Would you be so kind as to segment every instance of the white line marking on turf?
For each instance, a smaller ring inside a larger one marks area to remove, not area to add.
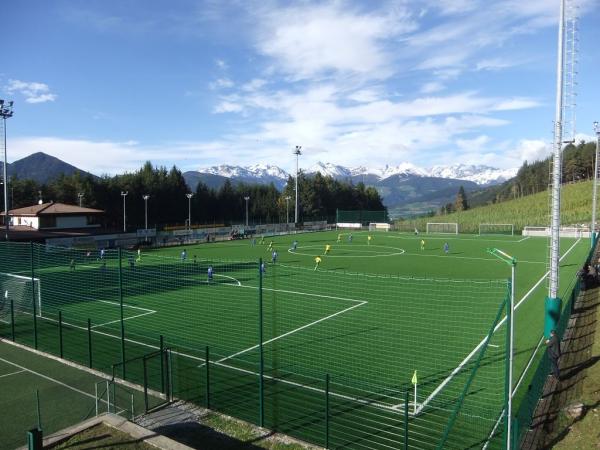
[[[146,312],[132,316],[124,318],[123,321],[129,320],[137,318],[156,313],[156,311],[148,311],[150,312]],[[93,329],[111,324],[116,323],[121,321],[120,317],[119,319],[114,320],[107,322],[95,325],[91,327]]]
[[[0,378],[2,378],[18,374],[25,372],[24,368],[23,370],[21,370],[6,374],[2,375],[0,375]]]
[[[518,243],[521,242],[525,241],[526,240],[530,239],[531,236],[527,236],[517,241]]]
[[[417,414],[444,388],[457,373],[461,371],[466,364],[473,356],[488,340],[488,336],[486,336],[463,360],[439,386],[425,399],[417,410]],[[540,279],[522,298],[514,307],[515,312],[518,308],[548,276],[549,272],[548,270]],[[558,261],[562,261],[572,250],[580,242],[581,238],[579,238],[563,255]],[[492,335],[503,325],[507,318],[506,314],[498,323],[494,329]]]
[[[269,291],[287,293],[292,294],[303,295],[321,298],[348,301],[356,303],[368,303],[367,301],[341,297],[310,293],[304,292],[285,290],[282,289],[268,288],[263,287],[263,291]],[[239,286],[243,288],[248,288],[257,290],[259,289],[257,286],[241,285]]]
[[[453,256],[452,254],[444,255],[439,255],[416,253],[406,253],[407,256],[416,256],[437,258],[460,259],[473,260],[486,261],[490,261],[497,262],[497,259],[493,258],[474,257],[462,256]],[[521,263],[534,264],[545,264],[545,261],[530,261],[518,260],[518,263],[523,264]]]
[[[214,274],[215,277],[220,277],[230,279],[236,282],[237,286],[242,286],[242,284],[240,281],[233,277],[225,275],[218,274]]]
[[[92,394],[88,393],[60,381],[48,376],[32,370],[0,357],[0,361],[4,362],[20,369],[22,369],[22,373],[24,371],[31,373],[47,380],[53,382],[66,388],[78,393],[91,398],[97,398]]]
[[[263,346],[270,343],[295,333],[324,321],[327,320],[368,303],[366,300],[345,309],[319,319],[313,322],[309,323],[290,331],[263,342]],[[233,354],[225,357],[215,362],[220,363],[238,356],[253,350],[259,347],[259,344],[257,344]]]

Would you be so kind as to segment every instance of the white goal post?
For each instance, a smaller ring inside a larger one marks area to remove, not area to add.
[[[33,313],[32,299],[34,294],[35,298],[36,315],[42,317],[41,286],[41,280],[38,278],[9,273],[0,273],[0,320],[6,322],[10,320],[10,304],[12,300],[15,313]],[[32,286],[36,290],[32,293]]]
[[[458,223],[432,223],[428,222],[426,225],[426,233],[429,234],[433,233],[436,234],[458,234]]]
[[[369,222],[369,231],[390,231],[391,227],[392,226],[388,223],[371,222],[370,224]]]
[[[487,223],[480,223],[479,226],[479,235],[484,235],[488,234],[497,235],[507,235],[514,236],[514,224],[509,224]]]

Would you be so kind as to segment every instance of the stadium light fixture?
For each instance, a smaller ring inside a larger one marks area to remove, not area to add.
[[[84,196],[84,193],[80,192],[78,193],[79,203],[79,207],[82,207],[82,200]]]
[[[191,198],[192,198],[194,194],[192,193],[187,193],[186,196],[188,200],[188,233],[191,232]]]
[[[148,238],[148,200],[150,197],[150,195],[148,194],[144,194],[143,197],[143,199],[145,203],[145,239],[147,242]]]
[[[244,196],[245,204],[246,208],[246,217],[245,224],[247,228],[249,223],[248,218],[248,204],[250,197],[251,196]]]
[[[8,188],[7,165],[6,123],[6,119],[13,116],[13,101],[6,102],[0,98],[0,117],[2,117],[3,129],[4,157],[3,172],[4,188],[3,186],[5,217],[5,240],[9,241],[9,226],[10,220],[8,198]]]
[[[298,224],[299,218],[299,197],[298,188],[299,166],[299,157],[302,153],[301,150],[302,146],[296,146],[293,154],[296,155],[296,166],[295,189],[295,224]]]
[[[593,191],[592,214],[592,219],[590,229],[590,237],[591,245],[594,246],[596,239],[595,240],[596,221],[597,199],[598,172],[598,161],[600,150],[600,125],[597,120],[593,124],[594,131],[596,134],[597,139],[596,142],[596,146],[594,162],[594,174]]]
[[[286,228],[289,223],[289,201],[291,198],[290,196],[286,196],[285,198],[286,202]]]
[[[128,191],[121,191],[121,195],[123,199],[123,232],[126,232],[126,196],[128,195]]]

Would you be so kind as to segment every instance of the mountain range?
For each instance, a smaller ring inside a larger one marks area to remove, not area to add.
[[[515,176],[518,169],[503,170],[483,165],[454,164],[449,166],[436,166],[426,169],[407,163],[379,168],[350,167],[320,162],[304,170],[308,174],[320,173],[325,176],[331,176],[338,180],[356,183],[362,182],[366,185],[375,187],[380,194],[392,217],[421,214],[453,201],[459,188],[463,186],[467,193],[474,193],[491,188]],[[221,165],[185,172],[183,176],[191,190],[195,190],[200,181],[211,188],[218,189],[229,179],[232,183],[259,184],[274,184],[280,191],[284,188],[291,174],[276,166],[267,164],[257,164],[249,166]],[[48,183],[62,174],[69,175],[79,172],[85,177],[89,173],[59,159],[41,152],[37,152],[8,165],[8,174],[23,179],[32,179],[39,183]],[[0,174],[3,168],[0,161]]]

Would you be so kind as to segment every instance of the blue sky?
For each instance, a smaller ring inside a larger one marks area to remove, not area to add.
[[[145,160],[189,170],[216,164],[274,164],[289,170],[295,163],[292,150],[296,144],[304,146],[303,167],[321,161],[351,166],[379,167],[407,162],[423,167],[460,162],[507,168],[547,155],[551,141],[555,99],[558,0],[414,0],[313,2],[249,1],[38,0],[6,3],[2,9],[4,38],[0,43],[0,98],[15,100],[14,117],[7,122],[9,162],[41,150],[97,174],[136,170]],[[600,32],[599,0],[579,0],[579,59],[577,120],[580,137],[592,139],[592,122],[600,119]]]

